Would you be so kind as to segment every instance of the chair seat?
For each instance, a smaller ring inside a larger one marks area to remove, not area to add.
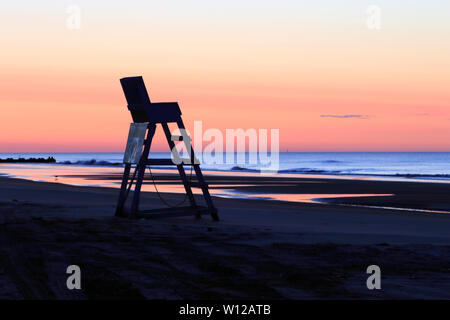
[[[129,109],[132,115],[134,122],[142,123],[143,122],[157,123],[170,122],[176,122],[181,120],[181,111],[177,102],[160,102],[158,103],[151,103],[147,106],[143,105],[128,105],[128,109]]]

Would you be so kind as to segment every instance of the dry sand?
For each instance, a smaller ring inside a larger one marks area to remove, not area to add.
[[[135,299],[144,298],[155,299],[272,299],[361,298],[365,299],[450,298],[450,215],[444,214],[416,213],[366,208],[346,207],[335,204],[307,204],[258,200],[214,199],[221,218],[220,222],[212,222],[208,216],[198,220],[192,217],[151,220],[135,220],[112,217],[119,190],[106,188],[78,187],[52,183],[35,182],[0,177],[0,299],[87,299],[102,298]],[[362,183],[357,189],[338,180],[329,182],[326,193],[339,193],[344,189],[370,190],[370,193],[391,193],[390,190],[404,190],[403,200],[409,197],[431,208],[446,208],[446,186],[401,186],[385,182]],[[69,291],[66,287],[66,267],[73,264],[79,265],[82,271],[82,291]],[[369,291],[366,286],[366,268],[372,264],[380,265],[382,273],[382,290]],[[160,202],[154,193],[145,193],[142,200],[147,206],[158,207]],[[165,198],[175,203],[182,195],[164,194]],[[422,198],[416,199],[420,191]]]

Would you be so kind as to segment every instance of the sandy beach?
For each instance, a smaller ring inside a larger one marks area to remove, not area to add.
[[[404,211],[340,205],[344,203],[392,207],[408,204],[409,208],[443,211],[450,209],[448,197],[450,185],[441,183],[390,182],[372,180],[255,178],[247,179],[219,175],[207,178],[210,184],[252,184],[244,187],[254,192],[270,193],[341,194],[395,194],[395,196],[328,199],[326,204],[248,199],[228,199],[213,197],[221,218],[219,223],[206,216],[199,220],[192,217],[133,220],[113,217],[119,189],[72,186],[58,183],[39,182],[0,177],[0,299],[301,299],[450,299],[450,215],[445,213]],[[82,291],[69,291],[66,287],[66,267],[73,264],[80,266],[82,273]],[[366,286],[366,267],[377,264],[382,270],[382,290],[368,290]],[[162,206],[155,192],[146,192],[142,195],[143,206],[154,208]],[[167,200],[175,202],[183,198],[181,194],[163,194]],[[270,179],[272,183],[285,186],[270,186]]]

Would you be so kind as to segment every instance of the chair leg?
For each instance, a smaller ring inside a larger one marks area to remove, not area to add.
[[[184,185],[185,190],[189,199],[190,203],[192,207],[197,207],[197,205],[192,191],[191,186],[187,178],[184,168],[182,164],[176,166],[179,172],[181,178]],[[174,155],[179,156],[179,155],[175,147],[175,145],[174,141],[172,141],[171,137],[171,133],[167,123],[162,123],[162,126],[171,151],[177,153]]]
[[[208,186],[205,181],[201,171],[200,167],[197,163],[194,167],[198,181],[202,190],[203,194],[211,215],[214,221],[219,221],[218,212],[219,211],[215,208],[210,195],[208,188]]]
[[[146,140],[144,142],[144,149],[139,163],[137,180],[136,181],[132,204],[130,213],[131,217],[137,217],[138,213],[139,204],[140,198],[140,193],[144,177],[146,166],[146,164],[148,157],[152,140],[155,133],[156,128],[156,124],[149,124],[147,136]]]
[[[215,208],[210,195],[207,184],[203,176],[202,172],[198,163],[196,165],[195,160],[196,160],[194,150],[192,146],[193,145],[187,146],[184,140],[183,141],[188,149],[190,147],[191,164],[194,168],[196,175],[197,179],[208,207],[211,215],[214,221],[219,221],[218,210]],[[178,120],[177,124],[180,130],[185,130],[184,124],[182,120]]]
[[[127,193],[126,191],[128,186],[128,182],[131,166],[131,164],[126,164],[125,167],[122,180],[120,192],[115,214],[116,217],[123,217],[127,215],[123,212],[123,208],[127,198]]]

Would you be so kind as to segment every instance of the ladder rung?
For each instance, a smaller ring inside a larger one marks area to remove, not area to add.
[[[183,141],[183,136],[179,135],[172,135],[171,137],[172,141]]]
[[[146,164],[151,165],[169,166],[172,165],[176,166],[177,164],[174,163],[172,159],[147,159],[147,160]],[[182,164],[185,165],[193,165],[190,160],[191,159],[182,159]],[[195,163],[194,164],[195,166]]]

